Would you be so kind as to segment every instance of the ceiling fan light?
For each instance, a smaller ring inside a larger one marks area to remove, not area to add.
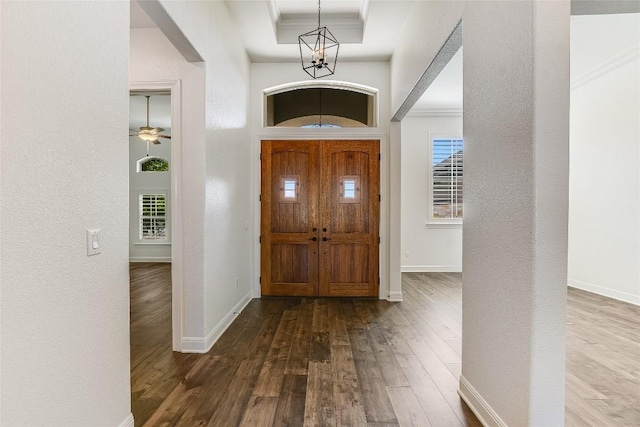
[[[138,137],[146,141],[150,141],[152,142],[157,140],[158,136],[155,132],[150,132],[142,130],[138,133]]]

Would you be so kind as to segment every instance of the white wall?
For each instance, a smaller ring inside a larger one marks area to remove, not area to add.
[[[565,324],[569,143],[569,2],[469,2],[465,11],[463,32],[465,175],[465,214],[463,228],[463,348],[461,390],[472,400],[476,391],[482,397],[487,406],[509,426],[556,426],[564,423]]]
[[[204,115],[197,118],[204,121],[200,124],[193,124],[194,129],[204,129],[204,138],[200,139],[200,135],[193,139],[184,134],[182,138],[182,178],[184,282],[191,288],[189,296],[185,291],[185,324],[190,326],[183,339],[183,350],[205,352],[210,347],[252,296],[250,262],[252,251],[252,229],[250,201],[251,175],[251,142],[249,128],[249,107],[250,63],[224,2],[176,2],[162,0],[162,6],[203,58],[205,63],[190,65],[204,73],[204,87],[200,94]],[[189,95],[183,83],[183,104],[196,99],[197,94]],[[182,122],[184,131],[191,131],[192,125]],[[183,121],[190,116],[183,109]]]
[[[133,421],[130,415],[128,231],[128,137],[128,78],[129,2],[74,2],[2,2],[1,157],[2,161],[1,220],[2,346],[1,350],[2,406],[0,424],[8,426],[124,426]],[[99,228],[102,254],[87,257],[85,228]]]
[[[640,305],[640,64],[640,14],[572,17],[572,59],[587,47],[580,45],[588,42],[596,35],[615,36],[610,45],[622,50],[593,63],[582,57],[575,60],[592,65],[575,77],[571,95],[571,156],[568,277],[569,285]]]
[[[403,30],[391,60],[391,107],[393,116],[413,89],[420,78],[425,71],[462,17],[465,1],[415,1],[411,14]]]
[[[389,222],[390,196],[388,191],[390,154],[391,148],[388,143],[390,118],[389,62],[342,62],[337,65],[336,72],[330,80],[350,82],[368,86],[377,89],[379,106],[378,127],[370,128],[314,129],[284,128],[263,128],[262,118],[263,90],[282,84],[310,80],[298,63],[253,63],[251,67],[252,71],[251,98],[251,118],[253,138],[252,165],[253,182],[252,193],[255,232],[254,237],[254,294],[260,296],[260,287],[258,281],[260,266],[258,239],[260,224],[260,206],[257,202],[260,189],[260,164],[259,159],[260,139],[271,138],[335,139],[339,138],[356,139],[381,139],[381,190],[382,194],[381,213],[381,245],[380,264],[385,283],[389,284]],[[399,280],[389,288],[381,289],[380,298],[401,299]],[[329,79],[324,79],[320,82],[325,82]]]
[[[131,136],[129,147],[129,218],[130,232],[129,239],[130,243],[129,252],[129,258],[131,262],[171,262],[171,223],[170,206],[172,202],[171,197],[171,177],[170,171],[156,172],[137,172],[137,161],[147,156],[147,143],[136,136]],[[138,209],[138,195],[150,191],[158,191],[167,193],[167,209],[166,224],[168,232],[166,240],[157,242],[151,241],[140,241],[139,236]],[[169,161],[169,169],[171,169],[171,140],[160,138],[160,144],[150,144],[149,152],[150,156],[157,156]],[[171,128],[165,128],[164,134],[171,134]],[[152,105],[151,107],[156,114],[161,112]],[[169,99],[170,95],[158,95]],[[151,125],[154,126],[152,113]],[[136,107],[141,107],[139,102]],[[164,113],[170,115],[170,111]]]
[[[204,224],[204,155],[205,145],[204,124],[205,74],[203,68],[198,64],[188,63],[158,28],[131,29],[130,66],[130,81],[135,82],[169,82],[180,80],[182,92],[181,96],[182,126],[180,135],[171,135],[180,140],[182,158],[180,165],[173,165],[180,168],[182,183],[180,190],[184,247],[182,255],[184,272],[182,288],[183,308],[183,335],[188,336],[204,336],[204,309],[203,305],[204,287],[204,237],[202,231]]]
[[[402,163],[401,168],[402,192],[401,197],[402,203],[401,230],[402,236],[402,272],[411,272],[449,271],[458,272],[462,271],[462,225],[439,225],[427,224],[428,216],[428,191],[429,173],[428,164],[429,134],[434,133],[457,137],[462,136],[462,116],[442,116],[410,113],[402,122]]]
[[[402,43],[392,58],[392,111],[400,106],[459,20],[463,16],[465,179],[465,218],[463,226],[463,333],[461,393],[488,425],[499,425],[500,419],[507,425],[562,425],[564,418],[564,310],[566,298],[566,230],[568,183],[569,2],[418,2],[401,38]]]
[[[403,104],[451,34],[461,19],[465,1],[421,1],[413,3],[411,14],[402,30],[390,62],[390,113],[392,118]],[[401,171],[402,131],[400,123],[392,123],[390,127],[389,176],[390,200],[389,217],[390,243],[388,247],[389,265],[388,279],[390,284],[390,291],[394,300],[402,300],[401,279],[401,271],[404,260],[402,252],[401,229],[401,196],[402,186]]]

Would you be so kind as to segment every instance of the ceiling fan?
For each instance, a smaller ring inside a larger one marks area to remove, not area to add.
[[[143,126],[136,130],[134,129],[130,129],[131,132],[130,136],[137,136],[143,140],[147,142],[151,142],[155,144],[160,144],[159,138],[171,139],[172,136],[160,134],[166,129],[154,127],[150,127],[149,122],[149,107],[150,95],[145,95],[146,99],[146,126]]]

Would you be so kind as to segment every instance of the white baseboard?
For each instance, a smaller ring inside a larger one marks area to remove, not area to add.
[[[253,297],[252,291],[249,291],[217,325],[208,333],[206,337],[182,337],[182,353],[207,353],[215,343],[231,324],[236,317],[249,303]]]
[[[568,286],[597,294],[618,300],[636,305],[640,305],[640,295],[636,295],[601,286],[576,280],[570,279],[568,281]]]
[[[423,265],[421,266],[401,266],[401,272],[462,272],[462,265]]]
[[[507,427],[507,425],[469,382],[465,377],[461,375],[460,378],[458,393],[479,420],[484,427]]]
[[[134,263],[141,263],[145,262],[154,263],[171,263],[172,260],[171,257],[130,257],[129,262]]]
[[[117,427],[134,427],[134,418],[133,414],[130,413],[129,416]]]
[[[402,302],[403,300],[402,292],[400,291],[396,291],[398,292],[389,292],[388,301],[397,302]]]

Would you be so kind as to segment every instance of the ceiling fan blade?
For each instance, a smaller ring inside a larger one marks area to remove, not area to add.
[[[156,145],[162,144],[161,143],[160,141],[156,139],[157,140],[149,141]]]
[[[171,139],[171,136],[167,135],[158,135],[157,134],[158,138],[162,138]]]

